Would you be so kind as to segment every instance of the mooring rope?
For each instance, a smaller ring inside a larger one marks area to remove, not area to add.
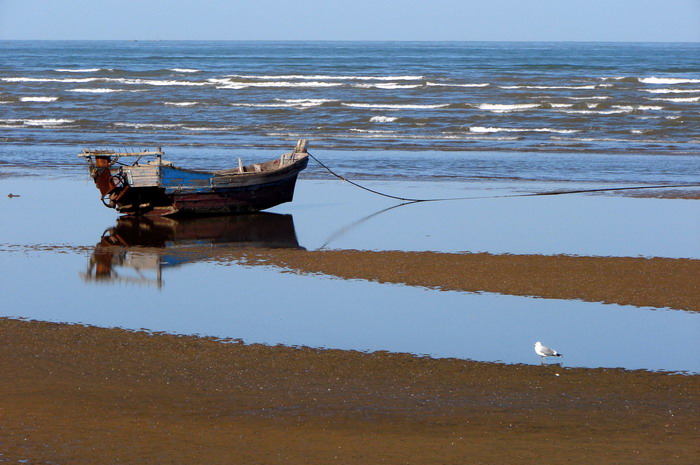
[[[512,194],[492,196],[454,197],[448,198],[437,198],[421,199],[409,198],[391,195],[368,188],[348,179],[343,176],[336,173],[312,154],[307,152],[309,156],[332,175],[337,178],[363,190],[382,196],[411,203],[462,200],[506,198],[538,196],[549,196],[571,194],[600,192],[628,190],[654,189],[675,188],[700,187],[700,184],[661,185],[605,188],[554,191],[524,194]]]
[[[311,154],[307,152],[307,154],[321,166],[325,169],[332,175],[359,188],[370,192],[378,195],[394,199],[399,200],[410,202],[423,202],[437,200],[439,199],[417,199],[405,198],[387,194],[368,188],[350,180],[336,173],[323,163]]]

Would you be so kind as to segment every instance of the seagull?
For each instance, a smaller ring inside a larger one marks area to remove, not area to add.
[[[562,355],[555,350],[549,347],[542,345],[540,341],[537,341],[534,345],[534,349],[536,354],[540,356],[543,364],[545,359],[545,358],[550,356],[561,357]]]

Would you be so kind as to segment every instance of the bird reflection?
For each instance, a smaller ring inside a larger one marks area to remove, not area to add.
[[[176,219],[161,217],[124,217],[117,219],[116,225],[106,230],[102,235],[89,260],[87,271],[81,274],[86,281],[112,282],[126,282],[142,284],[154,284],[159,287],[163,285],[162,275],[163,269],[210,258],[217,253],[224,254],[230,249],[253,248],[300,248],[297,238],[292,215],[286,215],[261,212],[254,214]]]

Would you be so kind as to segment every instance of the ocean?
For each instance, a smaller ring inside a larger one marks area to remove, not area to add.
[[[671,177],[655,177],[648,182],[683,181],[689,166],[696,167],[700,144],[700,44],[526,43],[431,42],[353,42],[1,41],[0,46],[0,135],[0,166],[75,165],[74,153],[36,150],[42,146],[137,148],[161,146],[181,155],[197,168],[221,166],[221,153],[232,150],[287,150],[300,138],[308,139],[316,154],[340,152],[357,154],[334,158],[356,176],[447,177],[460,173],[460,163],[471,166],[475,153],[526,153],[525,161],[534,161],[537,154],[606,154],[601,172],[620,171],[641,163],[650,174],[678,166]],[[544,177],[562,163],[552,163],[525,177]],[[609,181],[567,172],[554,178]],[[640,161],[615,155],[660,155],[659,159]],[[574,163],[601,165],[602,157],[583,157]],[[637,174],[620,176],[621,181],[646,181]],[[401,169],[404,159],[418,164],[414,171]],[[487,171],[485,176],[506,177],[519,174]]]
[[[0,43],[0,270],[0,316],[241,339],[246,342],[370,351],[378,350],[506,363],[540,363],[531,346],[538,339],[565,353],[564,366],[607,367],[700,373],[697,336],[700,322],[691,290],[686,304],[658,300],[626,301],[580,294],[552,298],[547,289],[561,287],[553,281],[533,293],[485,288],[473,292],[346,278],[241,261],[225,254],[246,247],[292,244],[300,250],[420,253],[429,262],[433,256],[479,253],[517,260],[530,256],[585,257],[605,263],[606,257],[665,259],[676,269],[699,258],[697,190],[644,190],[644,197],[605,193],[523,197],[534,192],[685,184],[698,186],[700,156],[700,44],[252,42],[83,42],[5,41]],[[141,149],[162,147],[168,160],[186,168],[217,169],[278,157],[302,138],[309,140],[309,152],[340,174],[378,191],[407,198],[457,198],[469,200],[404,204],[339,182],[313,160],[298,179],[294,200],[238,223],[239,217],[214,228],[210,221],[142,220],[126,233],[116,211],[105,208],[78,152],[83,148]],[[178,255],[178,246],[210,249],[212,256]],[[101,245],[108,237],[124,245],[107,258]],[[387,253],[385,269],[403,270],[403,263]],[[273,230],[283,241],[267,234],[270,222],[287,226]],[[590,349],[607,346],[614,340],[615,352]],[[658,286],[681,286],[660,277]]]

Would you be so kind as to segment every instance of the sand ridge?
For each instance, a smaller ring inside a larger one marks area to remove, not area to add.
[[[397,354],[254,345],[200,338],[0,318],[0,393],[0,442],[3,452],[0,462],[88,464],[115,463],[358,464],[381,463],[433,464],[472,463],[661,463],[696,464],[700,426],[700,377],[613,369],[575,369],[553,366],[495,364]]]
[[[244,253],[244,262],[253,265],[272,265],[303,273],[320,273],[348,279],[363,279],[373,281],[469,292],[492,292],[511,295],[532,296],[557,299],[578,299],[586,301],[700,311],[700,288],[697,284],[697,278],[700,274],[700,260],[661,258],[522,255],[477,253],[458,253],[342,250],[320,250],[310,251],[287,249],[264,250],[258,249]]]

